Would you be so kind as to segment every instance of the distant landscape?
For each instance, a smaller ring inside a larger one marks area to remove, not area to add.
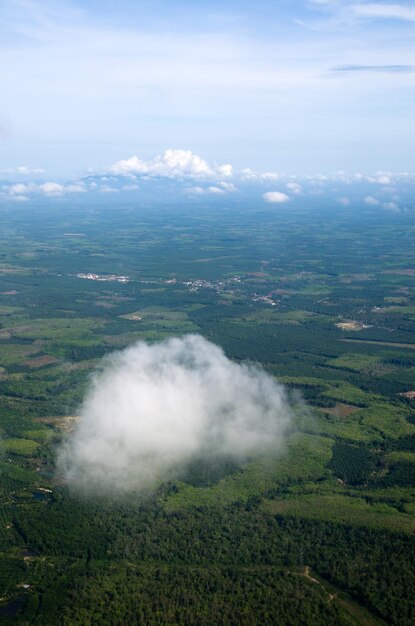
[[[3,207],[0,214],[0,343],[1,457],[0,622],[6,624],[162,624],[411,625],[415,620],[415,266],[413,213],[362,205],[346,206],[309,197],[280,208],[253,200],[146,204],[69,202],[57,209],[50,202],[29,207]],[[77,493],[56,468],[56,451],[78,426],[81,402],[104,356],[142,341],[152,344],[195,333],[215,344],[235,363],[254,363],[284,385],[295,415],[283,447],[237,460],[231,455],[195,458],[178,473],[146,491],[93,496]]]

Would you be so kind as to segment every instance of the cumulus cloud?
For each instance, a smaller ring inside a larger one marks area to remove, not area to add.
[[[0,172],[4,174],[14,174],[23,175],[44,174],[45,170],[41,168],[33,168],[25,166],[19,166],[15,168],[9,168],[1,169]]]
[[[108,194],[109,193],[119,193],[119,190],[116,188],[106,184],[105,185],[101,185],[99,188],[99,192],[102,193]]]
[[[338,199],[338,203],[341,205],[345,207],[347,207],[351,205],[351,202],[349,198],[347,197],[341,197]]]
[[[18,183],[11,185],[8,189],[10,194],[15,195],[22,194],[26,193],[29,189],[28,186],[22,183]]]
[[[249,168],[244,168],[240,174],[241,180],[250,181],[264,181],[264,182],[273,180],[277,180],[280,176],[274,172],[263,172],[265,173],[258,172]]]
[[[21,183],[16,183],[11,185],[7,185],[3,187],[3,194],[6,199],[11,200],[15,202],[24,202],[30,199],[27,194],[30,194],[33,190],[34,185],[30,185]]]
[[[221,181],[219,184],[221,188],[225,190],[227,192],[234,192],[238,191],[238,189],[233,183],[224,181]]]
[[[279,450],[292,421],[292,412],[283,387],[257,367],[246,364],[236,364],[228,359],[220,348],[196,334],[151,345],[141,342],[104,359],[103,366],[93,379],[80,411],[81,417],[76,429],[61,449],[58,458],[58,466],[68,483],[76,487],[96,491],[121,491],[146,489],[167,478],[174,477],[175,471],[194,458],[226,454],[240,460],[252,454]]]
[[[286,194],[282,192],[278,191],[271,191],[263,194],[263,198],[266,202],[271,203],[283,203],[288,201],[290,197]]]
[[[380,201],[374,197],[369,195],[370,196],[366,196],[364,200],[366,204],[373,206],[376,206],[380,204]]]
[[[18,202],[25,202],[29,200],[29,198],[23,194],[16,194],[12,196],[13,201]]]
[[[121,176],[133,175],[142,176],[176,178],[181,179],[186,178],[195,179],[218,178],[224,178],[231,177],[233,173],[233,167],[229,164],[222,165],[215,167],[210,165],[203,159],[199,156],[194,154],[189,150],[173,149],[168,149],[162,155],[158,155],[149,161],[144,161],[135,156],[125,160],[120,160],[108,168],[108,172],[114,175]]]
[[[286,185],[287,189],[289,189],[293,193],[297,195],[300,195],[302,191],[302,189],[301,185],[295,182],[288,182]]]
[[[379,174],[373,181],[379,184],[387,185],[391,183],[391,179],[390,175],[383,174]]]
[[[80,181],[75,181],[65,185],[58,182],[48,182],[37,184],[32,182],[28,183],[16,183],[11,185],[7,185],[4,187],[6,199],[17,201],[28,200],[28,194],[40,194],[46,197],[54,198],[63,196],[68,193],[82,193],[86,192],[86,188],[84,182]]]
[[[399,206],[396,202],[390,201],[392,202],[385,202],[383,205],[384,208],[389,211],[394,212],[399,212],[400,210]]]
[[[195,186],[188,189],[188,192],[193,195],[217,194],[225,194],[226,190],[222,188],[214,186],[204,187],[199,186]]]
[[[46,196],[54,197],[63,195],[65,191],[65,187],[62,184],[54,182],[46,182],[46,183],[39,185],[39,190],[43,192]]]
[[[67,193],[85,193],[86,191],[85,184],[81,181],[77,182],[76,182],[66,185],[64,188],[64,192]]]

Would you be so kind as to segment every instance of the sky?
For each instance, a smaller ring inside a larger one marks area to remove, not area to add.
[[[415,164],[415,1],[370,2],[354,0],[259,0],[253,1],[181,0],[0,0],[0,167],[3,179],[75,180],[92,172],[106,172],[135,156],[139,162],[154,163],[168,153],[200,155],[212,170],[231,163],[233,170],[317,175],[336,171],[372,173],[377,171],[414,172]]]

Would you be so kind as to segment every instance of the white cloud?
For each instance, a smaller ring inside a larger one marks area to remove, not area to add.
[[[40,175],[45,173],[45,170],[41,168],[32,168],[25,166],[19,166],[15,168],[8,168],[2,169],[1,168],[0,173],[7,174],[29,175],[38,174]]]
[[[399,212],[399,206],[397,203],[393,202],[387,202],[383,204],[383,207],[387,210],[391,211],[392,212]]]
[[[223,194],[227,192],[222,188],[221,188],[214,186],[210,186],[207,188],[207,192],[209,193],[218,194]]]
[[[55,197],[62,196],[65,192],[65,188],[62,184],[54,182],[46,182],[46,183],[39,185],[38,189],[43,192],[47,196],[51,197]]]
[[[266,172],[264,173],[258,172],[250,168],[245,168],[240,172],[239,176],[241,180],[250,181],[273,181],[278,179],[281,177],[277,173],[273,172]]]
[[[277,173],[271,172],[266,172],[264,173],[260,173],[257,175],[260,180],[267,181],[272,180],[276,180],[280,177],[279,176]]]
[[[352,6],[352,10],[354,14],[360,17],[377,18],[397,19],[411,21],[415,21],[415,8],[412,6],[405,6],[398,4],[368,3],[360,3]]]
[[[150,161],[144,161],[135,156],[128,159],[119,161],[108,168],[108,172],[117,176],[134,175],[142,176],[175,178],[180,179],[186,178],[195,179],[224,178],[232,176],[233,172],[233,167],[229,164],[223,165],[216,167],[212,167],[203,159],[199,156],[194,154],[189,150],[173,149],[168,149],[162,155],[158,155]]]
[[[16,202],[25,202],[29,200],[29,199],[27,196],[23,195],[14,195],[9,198]]]
[[[375,180],[376,183],[380,184],[387,185],[391,183],[391,177],[388,175],[382,174],[384,175],[379,175]]]
[[[20,194],[24,194],[31,190],[30,189],[28,185],[20,183],[13,184],[15,185],[10,186],[8,190],[11,195]]]
[[[102,185],[99,189],[98,191],[101,193],[106,193],[104,194],[113,193],[119,193],[119,190],[116,188],[112,187],[109,185]]]
[[[16,183],[5,187],[6,197],[13,200],[27,200],[28,198],[26,194],[41,194],[47,197],[61,197],[67,193],[82,193],[86,192],[86,188],[84,182],[80,181],[75,181],[66,185],[60,183],[48,181],[44,183],[38,184],[32,182],[28,183]]]
[[[242,170],[241,175],[242,180],[253,180],[257,178],[257,173],[253,170],[249,168],[246,168]]]
[[[148,174],[148,166],[145,162],[141,160],[136,156],[132,156],[131,158],[119,161],[114,164],[108,168],[108,171],[116,175],[120,176],[124,176],[130,174]]]
[[[338,199],[338,203],[341,205],[345,207],[347,207],[351,205],[351,202],[349,198],[347,197],[341,197]]]
[[[205,187],[205,188],[200,186],[196,186],[188,189],[188,192],[193,195],[215,194],[224,194],[226,193],[225,189],[219,187],[213,186]]]
[[[223,181],[219,183],[220,185],[225,191],[230,192],[234,192],[238,191],[238,188],[232,183]]]
[[[297,195],[301,194],[302,190],[302,188],[300,184],[294,182],[290,182],[286,184],[287,189],[288,189]]]
[[[376,206],[380,204],[380,201],[374,197],[369,195],[370,196],[366,196],[364,200],[366,204],[373,206]]]
[[[34,190],[35,186],[32,184],[15,183],[14,185],[6,186],[3,188],[5,192],[5,197],[9,200],[16,202],[24,202],[30,199],[26,195]]]
[[[85,185],[81,180],[80,182],[76,182],[69,184],[64,187],[64,192],[69,193],[85,193],[86,189]]]
[[[286,202],[290,199],[288,195],[279,191],[271,191],[263,194],[263,198],[266,202],[271,203],[282,203]]]
[[[231,177],[233,174],[233,168],[231,164],[224,164],[224,165],[217,167],[216,170],[217,174],[221,177]]]
[[[124,491],[145,489],[165,479],[174,477],[176,471],[195,458],[225,454],[241,460],[252,454],[282,449],[286,433],[292,422],[292,412],[283,387],[257,367],[231,362],[219,347],[196,335],[189,335],[150,345],[140,342],[103,360],[103,368],[95,375],[81,408],[81,419],[75,431],[60,451],[57,465],[70,485],[92,491]]]

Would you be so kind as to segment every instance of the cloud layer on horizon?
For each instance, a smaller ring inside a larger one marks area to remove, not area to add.
[[[115,196],[121,201],[143,200],[150,202],[163,198],[211,199],[219,202],[226,197],[235,200],[255,197],[262,202],[278,205],[293,200],[299,203],[312,196],[322,195],[347,208],[358,202],[363,206],[381,206],[387,210],[399,210],[403,208],[396,195],[396,188],[408,192],[415,182],[415,174],[408,172],[397,173],[380,171],[370,175],[359,173],[349,174],[342,171],[329,174],[305,175],[301,176],[275,172],[259,172],[249,168],[239,170],[230,164],[216,165],[189,150],[171,148],[147,161],[136,156],[121,160],[101,170],[92,170],[84,177],[63,182],[50,180],[40,169],[23,166],[6,168],[9,180],[0,181],[0,203],[38,201],[43,198],[61,202],[70,199],[77,201]],[[349,186],[354,186],[354,198],[349,196]],[[360,195],[356,197],[359,185],[365,186]],[[37,180],[29,181],[32,174],[37,174]],[[375,198],[376,202],[366,201],[369,196]],[[339,185],[344,187],[339,198]]]

